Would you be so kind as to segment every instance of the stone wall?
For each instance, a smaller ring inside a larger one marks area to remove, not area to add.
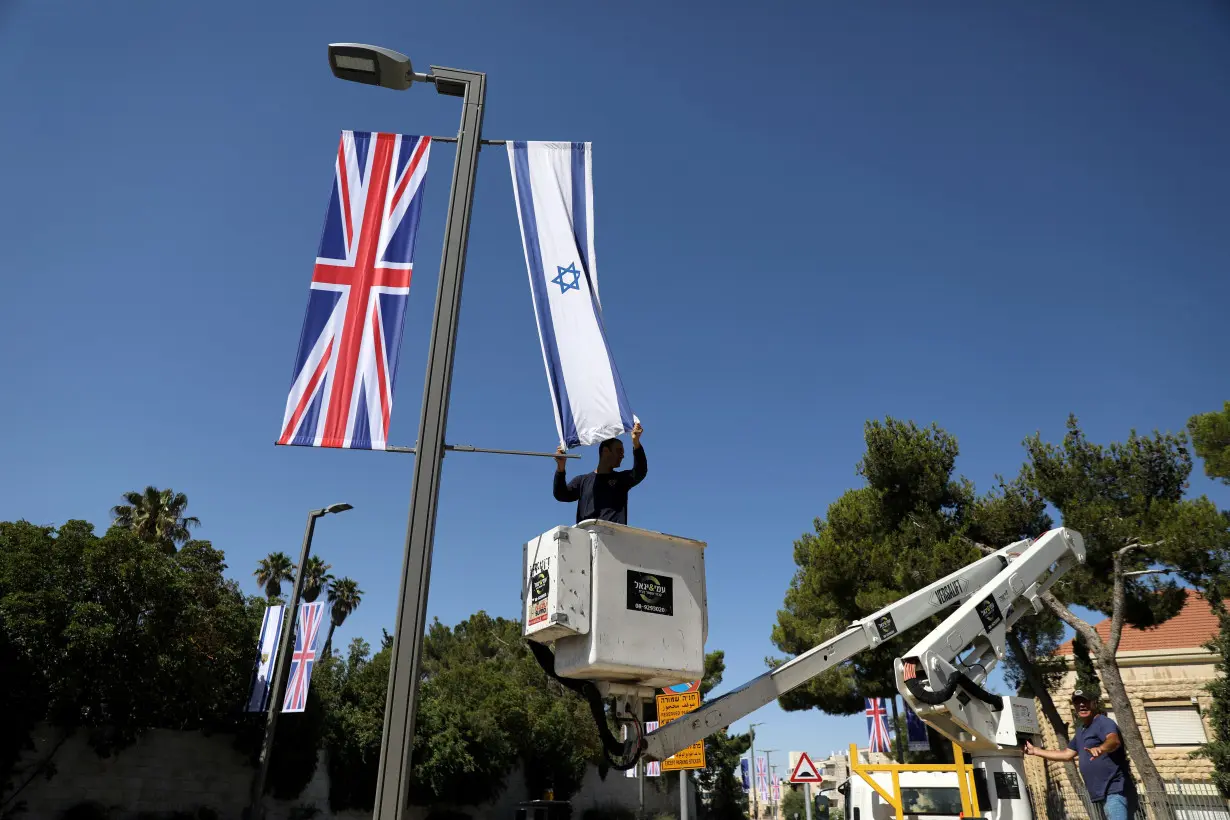
[[[242,755],[233,749],[231,736],[161,730],[148,731],[131,747],[109,758],[99,758],[81,735],[70,737],[56,748],[60,733],[44,726],[34,733],[35,749],[24,755],[11,787],[25,780],[21,772],[29,772],[55,748],[52,759],[56,772],[50,779],[35,777],[16,799],[27,803],[26,819],[55,820],[68,808],[92,800],[114,809],[113,818],[127,820],[142,812],[194,811],[202,807],[212,809],[220,820],[240,820],[247,805],[253,770]],[[316,807],[316,820],[367,820],[371,812],[349,811],[336,814],[329,811],[327,766],[323,751],[314,776],[302,794],[293,801],[266,800],[267,820],[288,820],[296,807]],[[612,770],[603,781],[592,766],[579,793],[572,798],[575,819],[588,808],[615,804],[635,808],[639,802],[639,783]],[[477,807],[458,807],[475,818],[513,818],[516,804],[528,798],[520,770],[507,775],[508,788],[494,803]],[[652,778],[646,781],[645,800],[649,810],[679,812],[678,776],[671,772],[664,778]],[[428,809],[415,808],[410,820],[424,820]]]
[[[1167,653],[1147,651],[1120,653],[1120,671],[1149,755],[1165,780],[1179,779],[1204,781],[1210,778],[1213,768],[1207,758],[1190,756],[1197,747],[1155,747],[1145,712],[1146,706],[1189,705],[1194,696],[1201,711],[1207,736],[1212,736],[1207,716],[1212,701],[1204,686],[1215,677],[1214,657],[1205,650],[1180,650]],[[1026,760],[1027,777],[1036,810],[1041,814],[1048,788],[1062,792],[1068,817],[1081,818],[1087,816],[1062,765],[1031,757]],[[1075,685],[1075,672],[1070,670],[1065,674],[1059,687],[1053,694],[1060,715],[1073,727],[1077,724],[1070,707],[1070,698]],[[1045,747],[1052,749],[1059,748],[1054,732],[1037,705]],[[1103,697],[1102,709],[1111,712],[1109,700]],[[1137,769],[1132,765],[1140,790],[1144,791]]]

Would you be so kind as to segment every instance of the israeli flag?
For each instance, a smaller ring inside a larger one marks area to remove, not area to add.
[[[245,712],[263,712],[267,709],[274,666],[282,632],[284,605],[267,606],[264,615],[258,641],[258,659]]]
[[[569,448],[594,444],[630,431],[637,421],[632,412],[604,330],[597,281],[594,235],[591,143],[509,142],[507,148],[538,330],[561,443]]]

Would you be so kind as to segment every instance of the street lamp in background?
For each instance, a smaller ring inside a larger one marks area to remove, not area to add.
[[[357,43],[336,43],[327,48],[332,73],[340,79],[404,91],[417,82],[433,83],[438,93],[462,98],[463,102],[431,336],[414,464],[409,515],[395,629],[373,819],[399,820],[407,810],[419,671],[428,597],[430,570],[460,303],[478,156],[482,139],[485,73],[431,66],[431,74],[415,73],[408,56],[386,49]]]
[[[773,793],[771,753],[780,750],[772,749],[765,749],[764,751],[766,758],[766,786],[769,803],[769,808],[771,816],[776,817],[775,804]]]
[[[757,784],[757,775],[755,749],[755,726],[764,725],[764,722],[750,723],[749,726],[750,750],[749,748],[750,760],[749,766],[750,772],[750,789],[752,812],[753,819],[758,817]]]
[[[287,611],[288,615],[283,617],[283,626],[274,667],[272,684],[267,710],[265,734],[251,791],[251,820],[259,820],[263,815],[263,794],[277,720],[283,704],[289,673],[289,658],[293,652],[295,631],[300,599],[305,581],[305,569],[309,558],[316,520],[324,515],[339,513],[353,509],[349,503],[337,503],[322,509],[313,510],[309,512],[300,558]]]

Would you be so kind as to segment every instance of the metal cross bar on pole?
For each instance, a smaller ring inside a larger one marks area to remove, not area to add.
[[[499,454],[523,456],[551,458],[580,459],[581,455],[554,452],[485,448],[475,447],[471,445],[454,445],[444,444],[443,449],[448,452],[461,452]],[[383,452],[390,452],[404,454],[416,454],[418,448],[411,446],[399,446],[389,445],[384,448]],[[379,449],[370,452],[381,452]]]
[[[539,457],[556,458],[579,459],[580,455],[572,454],[564,454],[548,452],[502,449],[480,448],[468,445],[446,445],[442,448],[449,452],[464,452],[498,454]],[[411,447],[390,446],[385,449],[390,452],[415,454],[417,448]]]
[[[432,76],[438,93],[462,98],[462,112],[449,203],[417,441],[404,557],[392,650],[392,658],[373,816],[374,820],[399,820],[406,814],[411,777],[411,765],[420,661],[425,628],[432,554],[448,412],[462,288],[485,101],[485,73],[432,66]]]

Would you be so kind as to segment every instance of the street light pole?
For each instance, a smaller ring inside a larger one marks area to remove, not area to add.
[[[758,784],[757,777],[757,771],[755,751],[755,727],[759,725],[763,725],[763,722],[749,724],[750,749],[751,789],[750,788],[751,795],[752,817],[757,819],[758,813],[757,788]]]
[[[299,603],[305,581],[305,570],[309,557],[316,519],[327,514],[344,512],[353,508],[348,504],[342,503],[309,512],[305,533],[301,549],[301,555],[294,581],[287,614],[283,618],[283,629],[279,640],[266,716],[266,729],[259,757],[257,772],[253,780],[250,797],[250,820],[259,820],[263,815],[263,794],[276,727],[283,703],[289,675],[289,659],[293,652]]]
[[[419,673],[428,598],[432,553],[462,287],[478,157],[481,143],[486,74],[433,66],[428,79],[434,82],[439,93],[462,97],[463,103],[431,337],[412,480],[411,499],[395,629],[373,820],[400,820],[407,809]]]

